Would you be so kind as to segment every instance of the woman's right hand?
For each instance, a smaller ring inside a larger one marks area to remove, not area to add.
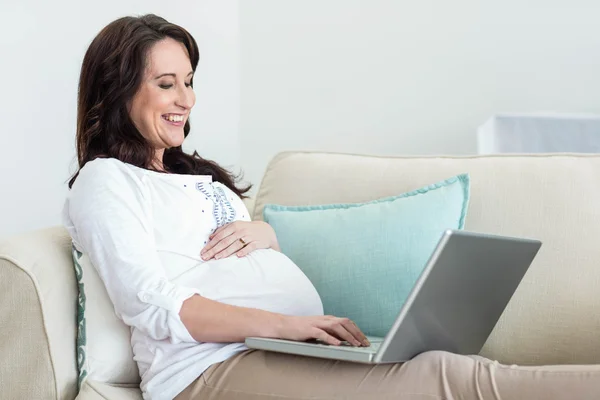
[[[371,345],[366,337],[353,321],[349,319],[326,315],[327,316],[284,316],[282,323],[279,330],[279,337],[283,339],[302,341],[314,339],[320,340],[328,344],[336,346],[340,345],[342,341],[346,341],[352,345],[369,347]]]

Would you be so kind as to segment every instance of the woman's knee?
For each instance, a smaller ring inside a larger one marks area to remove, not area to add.
[[[434,351],[429,351],[421,353],[413,358],[410,362],[421,363],[433,364],[440,365],[446,363],[450,360],[451,361],[457,357],[464,357],[449,352],[437,350],[432,350]]]
[[[475,368],[478,361],[471,357],[452,353],[445,351],[428,351],[415,356],[410,362],[415,367],[419,369],[425,369],[434,373],[439,376],[443,376],[447,379],[464,379],[465,376],[471,376]]]
[[[436,388],[442,398],[478,398],[471,393],[472,388],[477,386],[474,381],[477,377],[477,373],[478,369],[477,365],[478,361],[470,357],[456,354],[444,351],[427,351],[416,356],[406,364],[406,372],[412,377],[420,381],[423,386]]]

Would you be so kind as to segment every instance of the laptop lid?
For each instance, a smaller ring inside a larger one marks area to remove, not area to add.
[[[485,343],[541,246],[541,241],[497,236],[454,230],[444,231],[440,240],[375,357],[374,362],[396,362],[410,359],[422,352],[432,350],[441,350],[461,354],[478,354]]]

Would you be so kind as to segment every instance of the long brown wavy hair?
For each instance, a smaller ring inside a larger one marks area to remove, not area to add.
[[[69,181],[69,189],[73,185],[81,169],[86,163],[99,157],[112,158],[143,168],[154,170],[153,161],[155,150],[136,128],[129,115],[127,105],[139,89],[145,72],[147,54],[154,44],[166,38],[171,38],[181,43],[186,47],[194,73],[199,60],[199,53],[196,41],[185,29],[153,14],[149,14],[139,17],[124,17],[114,21],[101,30],[90,45],[84,57],[81,70],[78,93],[76,146],[79,169]],[[164,150],[163,167],[168,173],[185,174],[211,175],[214,180],[222,183],[243,198],[251,186],[240,188],[236,186],[237,177],[213,161],[204,159],[195,151],[191,155],[184,153],[181,146]],[[184,137],[188,136],[190,129],[189,118],[184,127]]]

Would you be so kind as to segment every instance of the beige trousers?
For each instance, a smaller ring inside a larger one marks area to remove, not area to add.
[[[424,353],[403,364],[368,365],[251,350],[239,354],[221,363],[212,366],[176,398],[176,400],[237,400],[354,399],[477,400],[600,400],[600,365],[578,366],[573,365],[538,367],[505,366],[478,356],[461,356],[439,351]]]

